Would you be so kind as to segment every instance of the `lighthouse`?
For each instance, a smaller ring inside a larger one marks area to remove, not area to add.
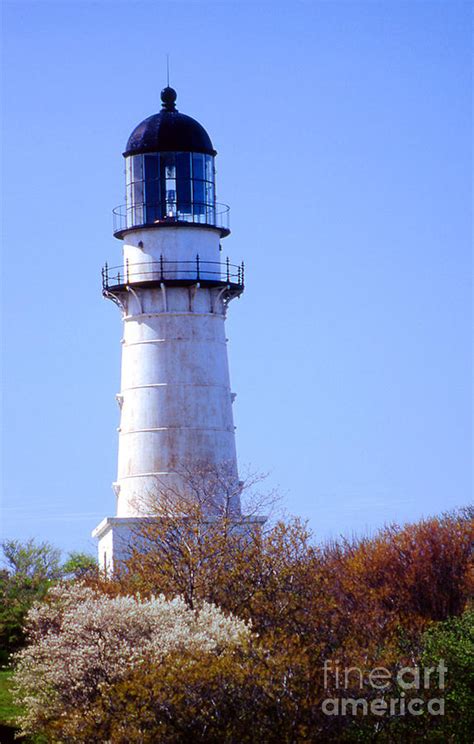
[[[119,265],[105,265],[102,274],[102,294],[117,305],[123,317],[121,384],[117,397],[120,414],[117,478],[113,485],[116,496],[116,516],[105,518],[92,533],[99,541],[99,565],[108,572],[123,557],[138,523],[154,514],[160,491],[186,489],[183,473],[195,469],[225,472],[227,478],[238,484],[235,437],[225,327],[226,310],[230,302],[244,291],[244,264],[231,262],[222,252],[222,242],[229,234],[229,207],[216,202],[215,161],[216,152],[207,132],[200,123],[176,109],[177,91],[168,86],[161,93],[162,109],[139,124],[130,135],[125,149],[126,203],[114,210],[114,236],[122,242],[122,257]],[[240,519],[240,499],[237,487],[230,506],[234,519]]]

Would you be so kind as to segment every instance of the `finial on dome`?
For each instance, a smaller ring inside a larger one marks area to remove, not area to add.
[[[161,91],[162,108],[167,111],[176,111],[175,102],[177,98],[177,93],[172,87],[168,86]]]

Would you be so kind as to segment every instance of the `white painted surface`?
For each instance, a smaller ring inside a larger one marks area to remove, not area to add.
[[[219,248],[220,240],[219,232],[215,229],[202,227],[180,225],[175,227],[165,227],[133,231],[126,236],[123,244],[124,276],[128,275],[130,282],[143,281],[151,279],[160,279],[160,257],[165,263],[168,278],[194,278],[197,254],[202,264],[201,278],[215,278],[213,273],[218,267],[210,265],[221,261],[221,256]],[[177,262],[174,266],[170,266],[167,262]],[[173,277],[173,269],[176,273]],[[153,266],[148,265],[154,262]]]
[[[98,556],[99,568],[105,575],[110,576],[119,563],[125,560],[129,557],[131,547],[134,545],[135,537],[140,528],[140,519],[119,519],[114,517],[112,518],[106,518],[92,531],[92,536],[99,540],[98,549]]]
[[[179,474],[180,468],[194,464],[224,468],[237,479],[236,451],[225,330],[225,306],[220,288],[184,287],[148,288],[133,286],[133,281],[143,281],[144,262],[159,261],[162,254],[165,261],[194,262],[197,253],[202,261],[220,261],[219,234],[216,230],[181,226],[134,231],[125,237],[122,251],[132,290],[120,296],[124,311],[124,325],[122,345],[121,389],[117,396],[120,410],[118,471],[114,489],[117,495],[117,517],[104,521],[93,533],[99,540],[99,564],[111,567],[122,549],[119,542],[130,539],[126,520],[139,518],[153,513],[153,504],[161,490],[171,486],[185,489]],[[189,264],[180,263],[182,271]]]
[[[214,465],[236,463],[235,439],[222,302],[218,302],[220,312],[209,313],[211,294],[217,295],[217,289],[198,289],[194,303],[196,311],[190,313],[188,288],[167,288],[167,312],[164,311],[162,293],[154,289],[138,289],[143,312],[134,316],[135,298],[128,298],[122,347],[121,412],[119,432],[119,456],[117,482],[119,487],[117,515],[127,517],[148,512],[147,502],[156,498],[157,482],[153,474],[159,477],[161,486],[166,485],[167,474],[174,473],[184,464],[194,462]]]

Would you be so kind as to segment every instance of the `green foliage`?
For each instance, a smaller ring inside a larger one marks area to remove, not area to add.
[[[444,622],[435,624],[425,632],[422,640],[423,648],[421,659],[425,666],[435,666],[442,659],[448,670],[446,689],[443,693],[446,703],[446,711],[443,721],[436,728],[436,732],[451,734],[456,742],[471,742],[474,729],[474,610],[470,609],[459,617],[454,617]]]
[[[52,584],[62,578],[81,579],[87,576],[92,577],[97,573],[97,563],[94,557],[80,552],[71,552],[65,563],[61,565],[61,552],[47,542],[38,543],[31,539],[23,543],[17,540],[5,540],[1,545],[5,569],[0,570],[0,665],[6,665],[11,654],[23,646],[25,641],[24,625],[26,614],[34,602],[42,599]]]
[[[442,622],[433,623],[422,635],[420,641],[421,649],[415,664],[420,668],[421,685],[412,691],[404,691],[406,702],[414,698],[421,699],[423,703],[423,712],[416,716],[408,715],[388,718],[379,724],[378,742],[406,742],[423,741],[441,744],[471,744],[474,727],[474,611],[468,609],[460,617],[454,617]],[[374,730],[374,720],[369,717],[355,722],[347,732],[343,740],[363,742],[367,741]],[[428,707],[429,701],[434,699],[442,701],[442,715],[430,715]],[[428,670],[434,670],[429,675],[426,687],[423,674]],[[439,674],[440,666],[444,671],[443,675]],[[394,694],[400,695],[400,690],[394,690]]]
[[[46,542],[38,543],[31,539],[24,543],[17,540],[4,540],[1,545],[4,557],[4,561],[10,574],[23,581],[30,581],[33,585],[61,577],[60,556],[60,551]]]
[[[22,542],[15,540],[6,540],[1,544],[4,568],[0,570],[0,667],[10,663],[11,655],[25,644],[25,632],[24,627],[26,615],[35,602],[43,599],[49,589],[57,580],[66,575],[73,578],[91,575],[96,564],[92,557],[81,553],[72,553],[62,567],[60,551],[46,542],[38,543],[33,540]],[[22,710],[12,700],[10,679],[12,672],[6,669],[0,672],[0,741],[14,741],[15,722]],[[38,743],[47,741],[40,736],[27,740]]]
[[[64,578],[83,579],[88,576],[93,576],[97,573],[98,569],[97,561],[95,557],[89,554],[80,552],[71,552],[62,567],[62,574]]]
[[[22,543],[16,540],[6,540],[1,544],[6,568],[0,572],[0,663],[7,663],[10,654],[22,646],[25,640],[23,627],[26,614],[34,601],[43,598],[52,582],[56,580],[61,576],[60,551],[46,542],[38,543],[32,540]]]

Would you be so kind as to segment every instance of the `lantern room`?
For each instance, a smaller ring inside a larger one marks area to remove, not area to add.
[[[130,136],[124,153],[126,178],[126,204],[114,210],[114,234],[120,239],[130,230],[147,227],[167,226],[181,224],[211,227],[218,229],[222,237],[229,235],[228,206],[216,204],[214,159],[216,154],[209,136],[201,124],[192,118],[179,112],[175,105],[177,94],[173,88],[167,87],[161,93],[162,109],[159,113],[147,118],[136,127]]]

